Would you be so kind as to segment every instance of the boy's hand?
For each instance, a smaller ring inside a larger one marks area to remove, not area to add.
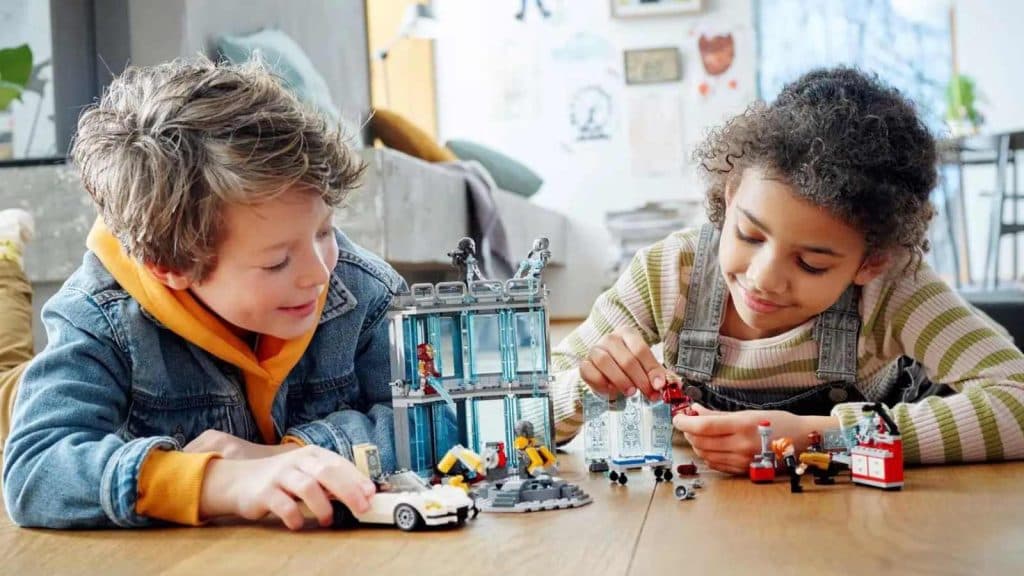
[[[199,453],[208,452],[216,452],[228,459],[251,459],[266,458],[296,449],[300,446],[294,444],[266,445],[252,443],[221,431],[211,429],[205,431],[185,446],[182,451]]]
[[[791,438],[798,454],[806,448],[808,433],[839,427],[838,419],[825,416],[800,416],[784,411],[749,410],[737,412],[719,412],[694,404],[697,416],[678,415],[673,420],[674,427],[682,431],[698,456],[705,460],[710,468],[732,474],[747,474],[749,464],[755,454],[761,453],[761,445],[757,424],[766,420],[771,422],[773,438],[786,437]]]
[[[591,350],[588,356],[579,363],[580,376],[591,388],[594,392],[610,399],[619,395],[630,396],[638,390],[650,400],[656,399],[667,378],[667,370],[658,362],[650,348],[639,333],[629,328],[621,327],[611,333],[603,336]]]
[[[280,518],[290,530],[301,529],[305,523],[300,503],[304,503],[322,526],[329,526],[334,518],[330,498],[338,499],[355,512],[364,512],[370,507],[370,498],[376,491],[375,485],[348,460],[335,453],[317,446],[306,446],[283,454],[259,460],[232,460],[216,459],[209,462],[204,479],[200,502],[200,517],[205,518],[228,515],[236,515],[249,520],[260,520],[270,512]]]

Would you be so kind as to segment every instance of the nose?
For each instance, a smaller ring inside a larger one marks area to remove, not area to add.
[[[746,275],[751,284],[751,288],[761,293],[770,294],[782,293],[786,290],[788,283],[783,264],[770,248],[766,247],[757,253],[748,267]]]
[[[304,265],[301,273],[298,278],[298,284],[300,288],[307,288],[323,286],[328,283],[333,263],[327,261],[329,254],[327,250],[315,246],[309,251],[308,255],[304,260]]]

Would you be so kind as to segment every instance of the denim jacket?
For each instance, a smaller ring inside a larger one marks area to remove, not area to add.
[[[8,513],[18,525],[60,528],[109,526],[138,527],[153,521],[136,513],[138,479],[142,463],[152,449],[180,449],[207,429],[216,429],[261,444],[259,431],[245,396],[244,377],[239,370],[159,325],[114,279],[92,252],[87,252],[83,264],[44,307],[42,314],[49,344],[26,370],[19,391],[3,462],[3,492]],[[318,327],[305,353],[277,391],[271,413],[278,436],[290,435],[352,458],[352,445],[370,441],[379,447],[382,464],[389,471],[394,465],[387,312],[394,295],[404,288],[404,282],[390,266],[336,231],[339,253]]]

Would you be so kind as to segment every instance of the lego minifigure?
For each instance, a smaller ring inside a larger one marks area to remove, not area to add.
[[[800,478],[803,472],[799,467],[793,444],[791,438],[779,438],[771,441],[771,449],[775,455],[776,461],[781,461],[789,473],[790,487],[792,493],[799,493],[803,491],[802,487],[800,484]]]
[[[799,474],[804,474],[807,470],[811,471],[814,478],[814,483],[821,485],[830,485],[835,484],[834,477],[846,467],[831,457],[833,456],[827,452],[813,451],[808,451],[800,454],[799,459],[800,463],[797,468]]]
[[[813,453],[824,452],[822,444],[822,435],[817,431],[813,431],[808,434],[808,445],[806,451]]]
[[[671,406],[671,415],[673,418],[678,414],[684,414],[690,416],[698,415],[692,407],[693,401],[683,390],[681,386],[681,380],[673,373],[667,372],[668,379],[661,391],[661,400]]]
[[[547,447],[540,443],[535,436],[533,423],[527,420],[521,420],[516,423],[515,430],[516,434],[515,445],[520,477],[535,477],[542,474],[551,474],[557,470],[556,458]]]
[[[481,272],[477,263],[476,252],[476,245],[474,239],[467,237],[463,237],[459,242],[457,247],[454,251],[447,253],[451,260],[452,265],[460,270],[460,274],[468,287],[475,281],[482,280],[486,280]]]
[[[443,375],[437,371],[435,364],[433,347],[428,343],[419,343],[417,347],[418,371],[420,377],[421,387],[425,394],[432,394],[436,392],[430,382],[430,378],[439,378]]]
[[[521,262],[513,278],[520,279],[524,278],[539,279],[542,271],[551,257],[551,252],[548,248],[549,244],[549,239],[545,237],[541,237],[534,240],[533,247],[526,259]]]

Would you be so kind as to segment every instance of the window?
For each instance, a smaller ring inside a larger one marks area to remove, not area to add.
[[[49,2],[20,0],[0,0],[0,157],[1,161],[39,157],[58,156],[54,114],[53,57]]]

